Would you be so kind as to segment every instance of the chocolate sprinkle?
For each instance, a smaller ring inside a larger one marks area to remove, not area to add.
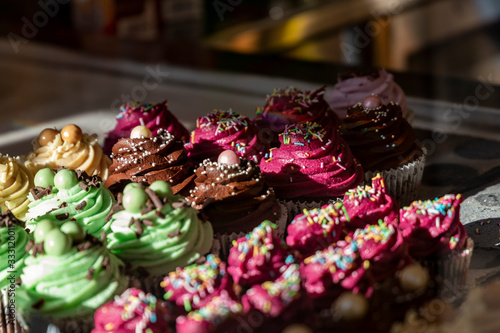
[[[149,197],[154,205],[156,209],[161,209],[163,206],[163,204],[160,198],[157,194],[157,193],[150,189],[151,188],[147,188],[146,187],[145,192]]]
[[[60,204],[58,208],[64,208],[68,206],[68,203],[66,202],[64,202]]]
[[[43,305],[44,303],[44,299],[42,298],[40,299],[32,305],[32,308],[36,309],[40,309]]]
[[[81,182],[77,185],[85,191],[88,192],[89,190],[89,186],[85,183]]]
[[[144,230],[142,224],[142,220],[141,222],[138,218],[137,220],[136,218],[135,223],[137,229],[136,234],[138,239],[141,236]]]
[[[86,277],[87,280],[92,280],[94,272],[95,271],[93,267],[90,267],[88,271],[88,273]]]
[[[22,281],[20,277],[18,277],[16,281],[16,283],[19,287],[20,286],[22,285]]]
[[[164,218],[165,216],[161,211],[157,210],[156,212],[155,210],[155,216],[159,218]]]
[[[86,207],[87,203],[84,199],[83,201],[78,204],[75,208],[75,210],[82,210]]]
[[[111,268],[110,263],[110,258],[108,257],[104,257],[102,264],[102,266],[105,270],[109,270]]]
[[[46,188],[35,186],[34,188],[30,189],[30,192],[35,200],[38,200],[44,197],[44,196],[52,194],[52,186],[50,185]]]
[[[182,208],[190,207],[191,206],[190,203],[186,200],[180,199],[182,200],[180,200],[176,202],[172,203],[172,207],[175,209]]]
[[[7,211],[0,214],[0,227],[4,226],[8,228],[8,227],[12,227],[15,225],[21,226],[23,228],[25,227],[24,223],[17,219],[10,210],[7,210]]]
[[[173,238],[179,235],[180,235],[180,230],[175,230],[175,231],[169,234],[168,233],[168,238]]]
[[[59,221],[65,220],[69,218],[69,213],[66,212],[66,213],[59,214],[54,217],[59,220],[61,220]]]
[[[143,219],[142,222],[144,225],[149,226],[153,226],[154,224],[155,223],[151,220],[147,219]]]
[[[25,251],[28,252],[32,249],[35,243],[33,242],[35,241],[30,240],[27,244],[25,248]]]
[[[107,236],[106,232],[102,232],[100,236],[101,240],[101,241],[105,241],[107,237]]]

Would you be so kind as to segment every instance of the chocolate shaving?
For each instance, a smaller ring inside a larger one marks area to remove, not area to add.
[[[69,213],[66,212],[66,213],[59,214],[54,217],[59,220],[61,220],[59,221],[65,220],[69,218]]]
[[[58,208],[64,208],[68,206],[68,203],[66,202],[64,202],[60,204]]]
[[[176,229],[178,230],[174,230],[176,231],[170,233],[169,235],[168,233],[168,238],[173,238],[179,235],[180,235],[180,230]]]
[[[100,236],[101,241],[105,241],[107,237],[107,236],[106,232],[102,232]]]
[[[78,204],[75,208],[75,210],[82,210],[86,207],[87,203],[84,199],[83,201]]]
[[[143,219],[142,222],[144,225],[149,226],[153,226],[154,224],[155,223],[151,220],[147,219]]]
[[[20,286],[22,285],[22,281],[20,277],[18,277],[16,281],[16,283],[19,287]]]
[[[157,193],[150,189],[151,188],[147,188],[146,187],[145,192],[149,197],[154,205],[156,209],[161,209],[163,206],[163,204],[160,198],[157,194]]]
[[[81,182],[77,185],[85,191],[88,192],[89,190],[89,186],[85,183]]]
[[[91,248],[92,244],[90,241],[87,241],[83,243],[77,245],[77,248],[79,252],[85,251]]]
[[[40,309],[43,305],[44,303],[44,299],[42,298],[40,299],[32,305],[32,308],[36,309]]]
[[[136,219],[135,218],[131,218],[131,219],[128,225],[129,229],[136,221]]]
[[[35,243],[33,242],[35,241],[30,240],[27,244],[25,248],[25,251],[28,252],[32,249]]]
[[[124,210],[124,207],[120,204],[122,203],[118,203],[114,205],[113,205],[111,209],[108,213],[105,219],[105,222],[108,222],[111,218],[114,213]]]
[[[164,218],[165,216],[160,210],[156,210],[158,211],[155,211],[155,216],[160,218]]]
[[[44,254],[44,242],[40,242],[42,243],[34,244],[32,247],[32,251],[31,255],[36,258],[38,254]]]
[[[35,200],[38,200],[44,197],[44,196],[52,194],[52,186],[50,185],[46,188],[35,186],[34,188],[30,189],[30,192]]]
[[[176,202],[172,203],[172,207],[175,209],[182,208],[190,207],[190,203],[186,200],[182,199]]]
[[[108,257],[104,257],[102,264],[102,266],[105,270],[109,270],[111,268],[110,263],[110,258]]]
[[[95,271],[93,267],[90,267],[88,271],[88,273],[86,277],[87,280],[92,280],[94,272]]]
[[[139,238],[142,234],[144,230],[142,225],[142,221],[138,219],[137,220],[136,218],[135,223],[137,229],[136,234],[137,238]]]
[[[3,226],[8,227],[6,228],[13,227],[15,224],[24,228],[24,223],[17,219],[10,210],[7,210],[7,211],[0,214],[0,227]]]

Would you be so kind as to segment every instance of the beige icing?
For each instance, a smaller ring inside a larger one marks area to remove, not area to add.
[[[19,219],[23,220],[28,209],[29,200],[28,199],[29,190],[34,186],[33,181],[33,173],[17,158],[0,155],[0,208],[4,211],[11,210],[14,215]]]

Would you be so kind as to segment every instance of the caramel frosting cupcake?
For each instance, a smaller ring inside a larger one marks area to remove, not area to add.
[[[111,163],[109,157],[104,154],[102,149],[97,140],[97,136],[85,134],[78,126],[71,124],[64,127],[60,132],[54,129],[47,128],[43,130],[33,144],[34,151],[29,154],[28,159],[34,166],[38,170],[48,167],[52,169],[63,167],[75,170],[78,169],[85,171],[89,176],[98,176],[105,180],[108,175],[108,168]]]
[[[150,130],[144,126],[138,126],[133,129],[129,138],[121,138],[113,147],[112,152],[112,157],[113,161],[109,169],[110,174],[105,184],[105,186],[116,192],[121,191],[125,185],[131,182],[144,182],[151,184],[158,180],[166,181],[172,188],[174,195],[187,188],[194,177],[192,170],[192,164],[188,161],[187,152],[183,146],[183,142],[179,140],[166,130],[159,129],[156,136],[153,136]]]
[[[12,157],[0,154],[0,207],[3,212],[9,210],[19,219],[24,219],[26,213],[28,209],[29,199],[28,200],[29,191],[34,185],[32,171],[23,164],[18,157]]]

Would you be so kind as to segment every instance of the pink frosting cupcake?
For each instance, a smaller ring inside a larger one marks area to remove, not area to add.
[[[200,162],[207,158],[211,158],[215,160],[224,150],[233,150],[240,156],[258,163],[270,147],[260,140],[257,134],[257,129],[249,118],[232,111],[215,110],[204,117],[198,117],[196,129],[191,134],[190,143],[185,146],[189,153],[189,157],[194,161]]]
[[[228,271],[236,284],[244,288],[267,281],[272,280],[279,276],[280,270],[287,261],[288,253],[281,240],[277,235],[277,226],[269,221],[264,221],[250,233],[233,242],[233,246],[230,250],[228,261]]]
[[[363,171],[360,165],[353,156],[348,146],[338,134],[337,130],[331,127],[324,127],[316,123],[306,123],[287,126],[285,130],[280,136],[281,146],[270,151],[269,158],[261,160],[260,167],[266,183],[273,187],[278,198],[288,200],[304,200],[302,201],[327,199],[343,196],[346,191],[359,185],[363,179]]]
[[[157,299],[151,294],[145,294],[143,291],[133,288],[127,290],[120,296],[116,296],[114,301],[105,304],[98,309],[94,315],[95,327],[91,333],[102,333],[106,332],[123,333],[148,332],[153,333],[166,333],[171,332],[168,323],[171,319],[167,311]]]
[[[339,74],[338,83],[334,86],[332,90],[328,91],[325,98],[334,112],[342,119],[346,116],[348,108],[361,101],[366,97],[370,95],[376,95],[380,97],[384,103],[394,102],[400,105],[403,111],[403,115],[406,117],[408,113],[405,94],[399,85],[394,82],[392,75],[383,68],[369,72],[360,72],[350,71]]]
[[[156,137],[158,129],[165,129],[179,139],[187,143],[189,136],[189,132],[168,109],[168,103],[165,101],[160,103],[149,103],[145,104],[138,102],[131,102],[124,104],[120,107],[120,112],[116,117],[117,123],[115,127],[112,131],[108,132],[104,142],[104,149],[107,154],[110,154],[113,146],[120,138],[129,137],[132,130],[137,126],[142,125],[147,126]]]
[[[468,237],[464,227],[460,220],[460,205],[463,200],[461,195],[448,194],[440,198],[424,201],[413,201],[411,205],[400,210],[400,227],[405,241],[408,245],[410,255],[421,263],[433,276],[437,276],[453,285],[464,285],[466,282],[468,269],[473,249],[473,240]]]
[[[313,324],[313,310],[311,301],[303,291],[302,292],[300,273],[298,264],[290,264],[275,281],[268,281],[251,287],[242,298],[242,302],[245,312],[250,313],[255,312],[264,317],[262,324],[253,332],[281,332],[287,325],[300,323],[309,324]]]
[[[320,208],[314,208],[310,210],[304,209],[302,214],[297,215],[287,227],[287,233],[286,242],[292,250],[296,252],[296,256],[307,257],[314,254],[316,251],[325,249],[330,245],[344,238],[348,232],[346,228],[345,222],[341,221],[342,212],[342,202],[336,202],[325,205]]]
[[[204,264],[196,264],[183,268],[178,268],[173,272],[169,273],[161,283],[161,287],[165,289],[165,299],[174,303],[180,309],[184,309],[186,313],[194,309],[199,309],[206,305],[212,298],[219,296],[224,292],[230,297],[236,299],[233,290],[233,282],[231,277],[226,270],[226,263],[222,261],[217,257],[213,255],[208,255]]]
[[[176,321],[176,333],[204,333],[221,332],[234,333],[241,332],[242,324],[248,325],[245,319],[242,304],[234,300],[226,294],[225,293],[215,297],[202,308],[191,312],[187,315],[178,317]]]
[[[284,131],[286,125],[298,124],[310,122],[315,122],[320,124],[325,127],[337,127],[339,120],[337,116],[332,112],[323,97],[325,90],[325,86],[313,91],[305,91],[292,87],[288,87],[284,89],[275,89],[272,94],[267,97],[265,107],[257,109],[254,121],[259,127],[263,131],[262,136],[267,138],[271,142],[273,147],[279,145],[278,134]]]
[[[379,174],[373,178],[371,187],[367,185],[358,187],[354,189],[350,189],[344,196],[343,205],[342,209],[344,213],[341,217],[342,221],[349,222],[345,225],[349,230],[354,231],[359,228],[363,228],[368,224],[378,224],[379,219],[389,223],[393,223],[397,224],[399,213],[399,207],[397,203],[391,196],[386,193],[385,181]]]

